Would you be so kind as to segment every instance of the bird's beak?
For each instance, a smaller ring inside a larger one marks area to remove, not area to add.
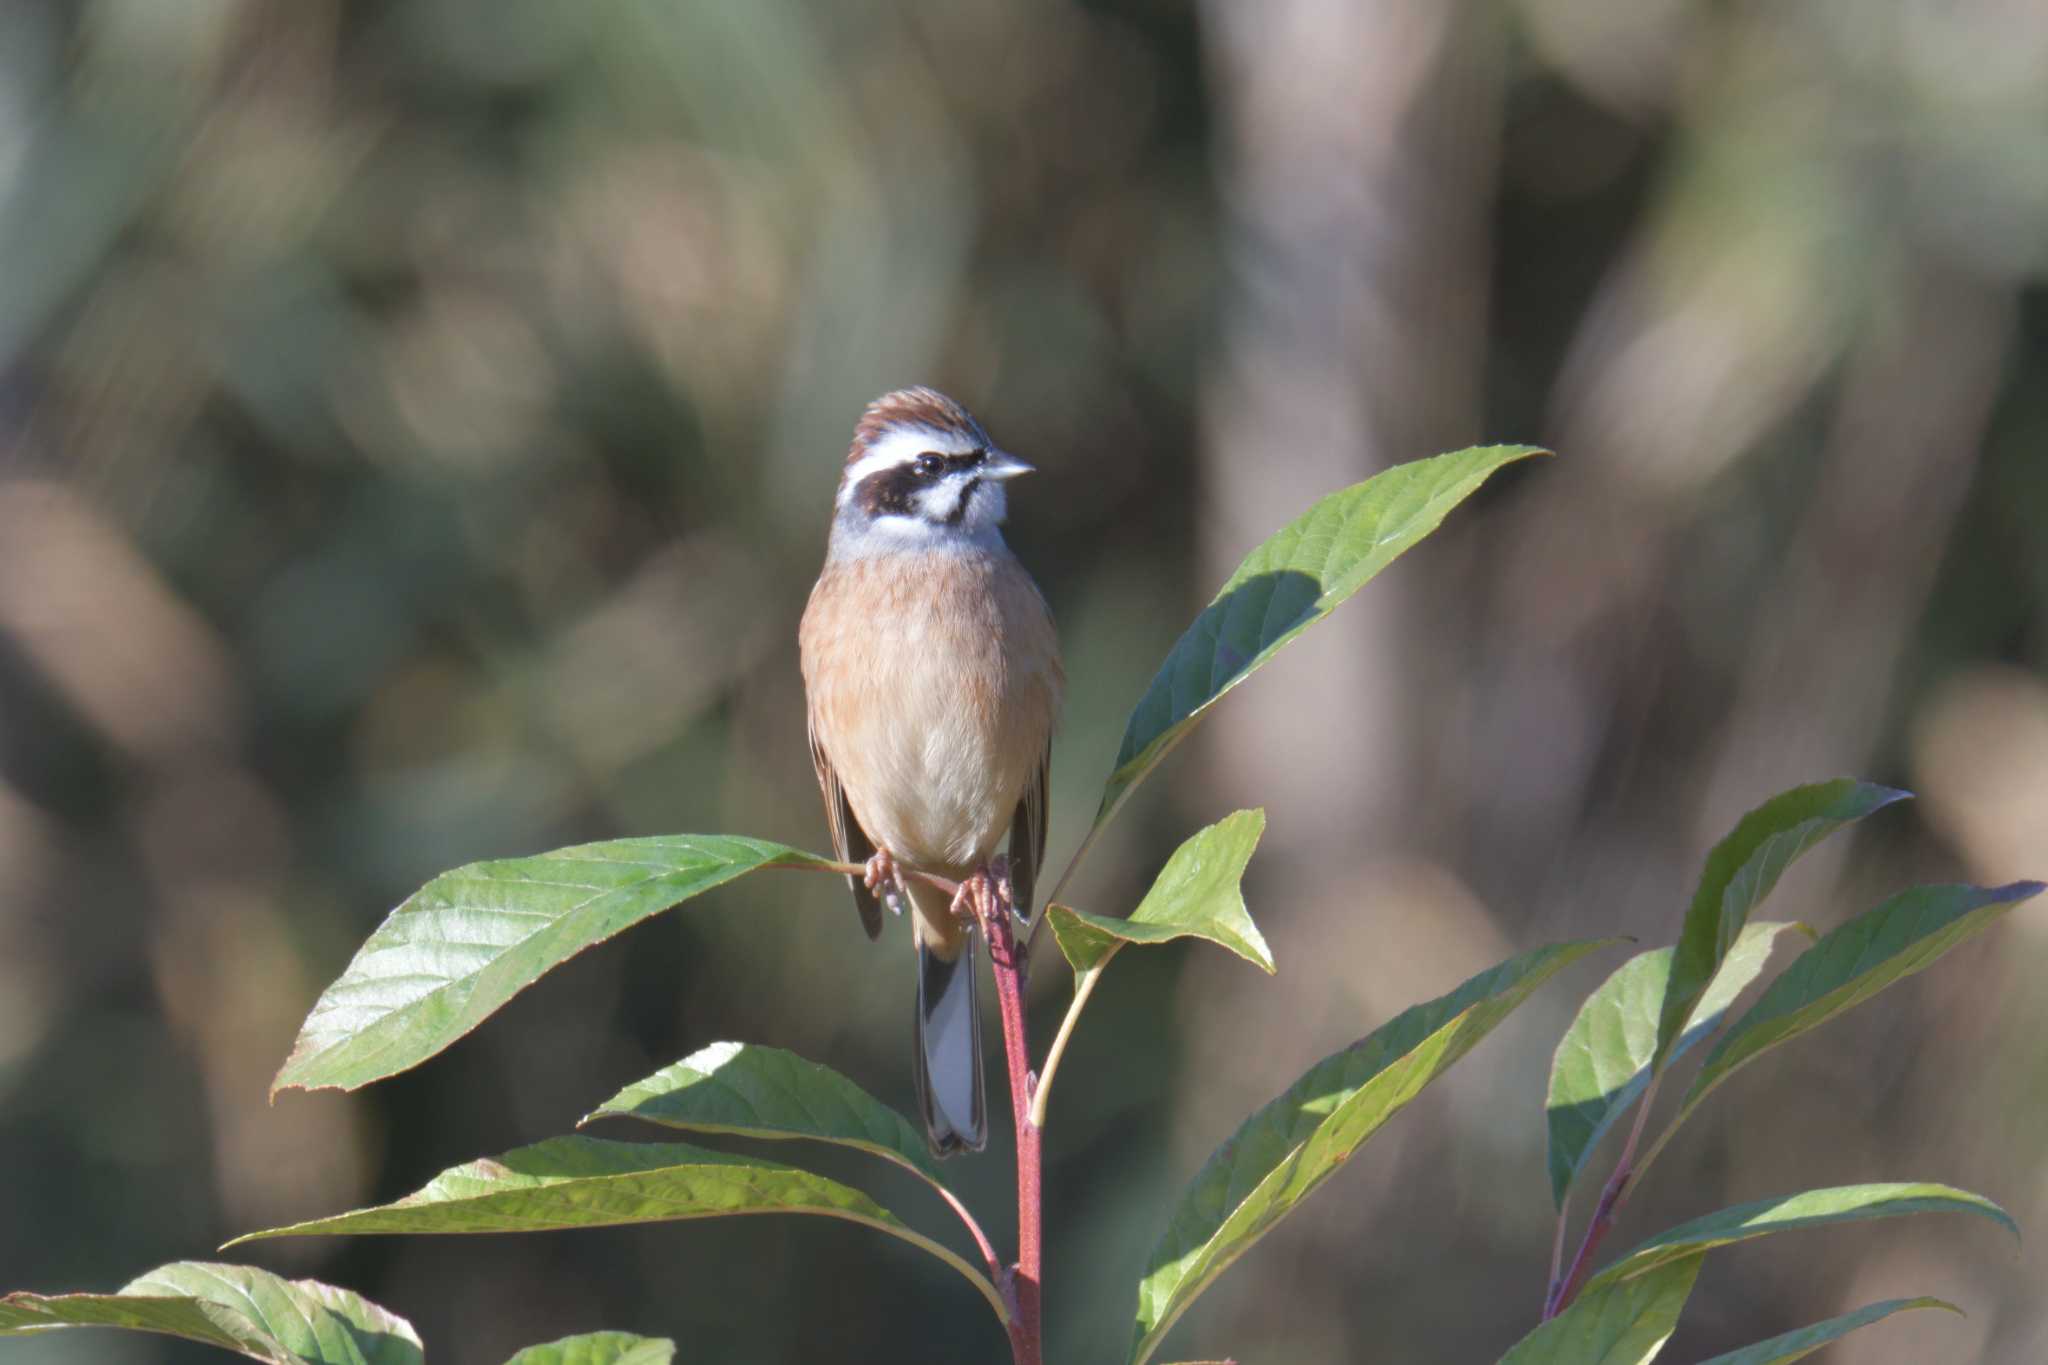
[[[977,472],[983,477],[999,481],[1006,481],[1025,474],[1036,472],[1035,467],[1003,451],[991,448],[988,453],[986,459]]]

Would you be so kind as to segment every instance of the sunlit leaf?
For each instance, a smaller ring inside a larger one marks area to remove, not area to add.
[[[1550,1174],[1554,1201],[1561,1208],[1572,1183],[1607,1131],[1636,1102],[1648,1085],[1659,1020],[1675,950],[1667,947],[1638,954],[1613,973],[1584,1003],[1554,1054],[1547,1105]],[[1812,939],[1815,933],[1804,924],[1760,921],[1746,925],[1696,1008],[1669,1060],[1676,1060],[1714,1032],[1737,996],[1764,970],[1779,934],[1792,929]]]
[[[1825,935],[1782,973],[1712,1050],[1690,1089],[1674,1128],[1712,1089],[1763,1052],[1811,1030],[1870,998],[1886,987],[1929,966],[2020,903],[2042,892],[2043,883],[2021,882],[2001,887],[1935,886],[1908,890]]]
[[[0,1335],[23,1335],[67,1327],[106,1326],[171,1335],[229,1350],[274,1365],[418,1365],[422,1358],[419,1340],[409,1323],[353,1293],[311,1280],[288,1281],[252,1266],[179,1261],[149,1272],[112,1294],[39,1295],[19,1292],[0,1299]]]
[[[769,1139],[808,1138],[852,1146],[901,1163],[936,1181],[939,1177],[921,1131],[897,1111],[879,1102],[845,1076],[780,1049],[733,1042],[715,1043],[619,1092],[583,1121],[624,1116],[691,1131],[734,1133]]]
[[[824,859],[777,843],[727,836],[679,835],[591,843],[532,857],[475,863],[437,876],[393,911],[314,1006],[272,1088],[355,1088],[419,1065],[470,1031],[548,970],[621,930],[760,867],[819,865]]]
[[[858,1223],[903,1239],[938,1257],[967,1277],[1006,1321],[1001,1299],[985,1275],[945,1247],[914,1231],[862,1192],[819,1175],[788,1166],[680,1144],[627,1143],[578,1136],[557,1138],[444,1171],[423,1188],[393,1203],[249,1234],[229,1244],[294,1235],[429,1234],[527,1232],[772,1213],[823,1215]]]
[[[1356,1152],[1357,1148],[1501,1022],[1552,974],[1613,939],[1549,946],[1514,958],[1478,975],[1445,996],[1405,1011],[1354,1044],[1312,1066],[1290,1089],[1252,1115],[1214,1154],[1186,1188],[1150,1257],[1139,1290],[1133,1365],[1149,1359],[1164,1334],[1202,1291]]]
[[[1701,1365],[1785,1365],[1803,1358],[1851,1332],[1902,1311],[1921,1309],[1940,1309],[1959,1314],[1962,1310],[1938,1298],[1920,1297],[1886,1301],[1710,1358]]]
[[[1713,1248],[1789,1230],[1928,1212],[1963,1212],[1989,1218],[2017,1236],[2018,1228],[2001,1208],[1983,1197],[1937,1183],[1867,1184],[1819,1189],[1724,1209],[1672,1228],[1645,1242],[1591,1278],[1588,1288],[1614,1283]]]
[[[1653,1069],[1662,1070],[1681,1032],[1753,910],[1763,901],[1792,862],[1831,833],[1909,794],[1847,778],[1790,789],[1748,813],[1708,855],[1699,886],[1685,917],[1660,1014]]]
[[[600,1332],[574,1336],[521,1350],[507,1361],[505,1365],[669,1365],[676,1353],[673,1340],[645,1337],[623,1332]]]
[[[1241,877],[1266,825],[1263,810],[1241,810],[1202,830],[1184,842],[1168,860],[1137,908],[1125,919],[1084,914],[1058,904],[1047,911],[1055,939],[1077,974],[1095,970],[1126,943],[1148,944],[1195,936],[1216,943],[1270,973],[1276,970],[1268,946],[1247,912],[1240,888]]]
[[[1176,643],[1129,720],[1094,825],[1101,826],[1213,702],[1273,656],[1282,647],[1332,611],[1401,554],[1436,528],[1447,514],[1504,464],[1543,452],[1530,446],[1494,446],[1468,449],[1393,467],[1366,481],[1328,495],[1249,554],[1214,599]]]
[[[1703,1262],[1704,1252],[1665,1263],[1643,1274],[1617,1283],[1586,1288],[1563,1313],[1534,1329],[1501,1358],[1500,1365],[1644,1365],[1655,1358],[1674,1331]]]

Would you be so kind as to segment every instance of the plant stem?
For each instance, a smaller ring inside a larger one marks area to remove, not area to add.
[[[1635,1173],[1632,1162],[1661,1078],[1654,1076],[1639,1101],[1635,1119],[1613,1172],[1603,1189],[1570,1267],[1562,1279],[1554,1282],[1545,1306],[1543,1321],[1549,1321],[1568,1307],[1578,1292],[1597,1247],[1613,1223],[1620,1207],[1624,1203]]]
[[[1045,1058],[1035,1085],[1030,1116],[1032,1123],[1039,1128],[1044,1127],[1051,1084],[1078,1020],[1109,958],[1105,957],[1101,963],[1077,976],[1074,996]]]
[[[1563,1250],[1568,1228],[1569,1208],[1569,1192],[1561,1202],[1557,1217],[1543,1307],[1547,1318],[1551,1303],[1557,1292],[1561,1278],[1563,1262]]]
[[[862,864],[821,860],[814,862],[781,862],[766,865],[792,870],[810,871],[857,877],[863,876],[867,868]],[[898,866],[901,875],[922,881],[950,896],[957,895],[960,889],[959,883],[938,875]]]
[[[1034,1079],[1030,1070],[1024,1012],[1025,957],[1011,930],[1012,911],[1003,893],[974,897],[976,913],[989,946],[1000,1006],[1016,1133],[1018,1220],[1018,1258],[1001,1285],[1014,1308],[1008,1325],[1014,1365],[1042,1365],[1042,1134],[1031,1113]]]
[[[943,1184],[925,1177],[940,1196],[953,1210],[966,1226],[982,1255],[991,1279],[999,1283],[1003,1276],[1003,1268],[995,1250],[979,1224],[958,1197]],[[916,1173],[923,1177],[922,1171]]]
[[[1054,884],[1052,890],[1044,899],[1048,909],[1056,901],[1093,847],[1102,828],[1106,822],[1106,818],[1100,818],[1090,829]],[[1036,944],[1042,923],[1046,916],[1042,914],[1033,922],[1026,946],[1027,959]]]
[[[1024,987],[1029,946],[1017,944],[1012,928],[1014,913],[1007,890],[1007,878],[988,877],[970,888],[970,904],[989,947],[1000,1006],[1016,1133],[1019,1244],[1016,1264],[1004,1269],[976,1221],[951,1192],[938,1185],[939,1192],[969,1227],[1004,1298],[1014,1365],[1042,1365],[1042,1145],[1040,1124],[1031,1111],[1036,1080],[1030,1069],[1024,1010]],[[861,864],[822,861],[787,866],[860,877],[867,869]],[[955,896],[962,887],[946,878],[910,869],[900,871]],[[1061,1037],[1071,1030],[1071,1015]]]

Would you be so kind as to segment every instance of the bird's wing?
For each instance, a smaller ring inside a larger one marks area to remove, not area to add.
[[[810,727],[810,748],[826,811],[830,833],[837,858],[845,862],[864,864],[876,851],[874,843],[859,825],[834,768],[818,739],[816,727]],[[859,876],[849,876],[848,880],[863,927],[871,940],[879,938],[882,925],[882,906],[876,895]]]
[[[1036,882],[1043,863],[1048,823],[1050,740],[1019,801],[1012,822],[1009,847],[1010,871],[1017,913],[1028,919],[1033,911]]]

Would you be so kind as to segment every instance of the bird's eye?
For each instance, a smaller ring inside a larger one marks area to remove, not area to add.
[[[927,478],[934,478],[944,471],[947,461],[936,452],[928,452],[918,456],[914,463],[914,470],[917,475]]]

